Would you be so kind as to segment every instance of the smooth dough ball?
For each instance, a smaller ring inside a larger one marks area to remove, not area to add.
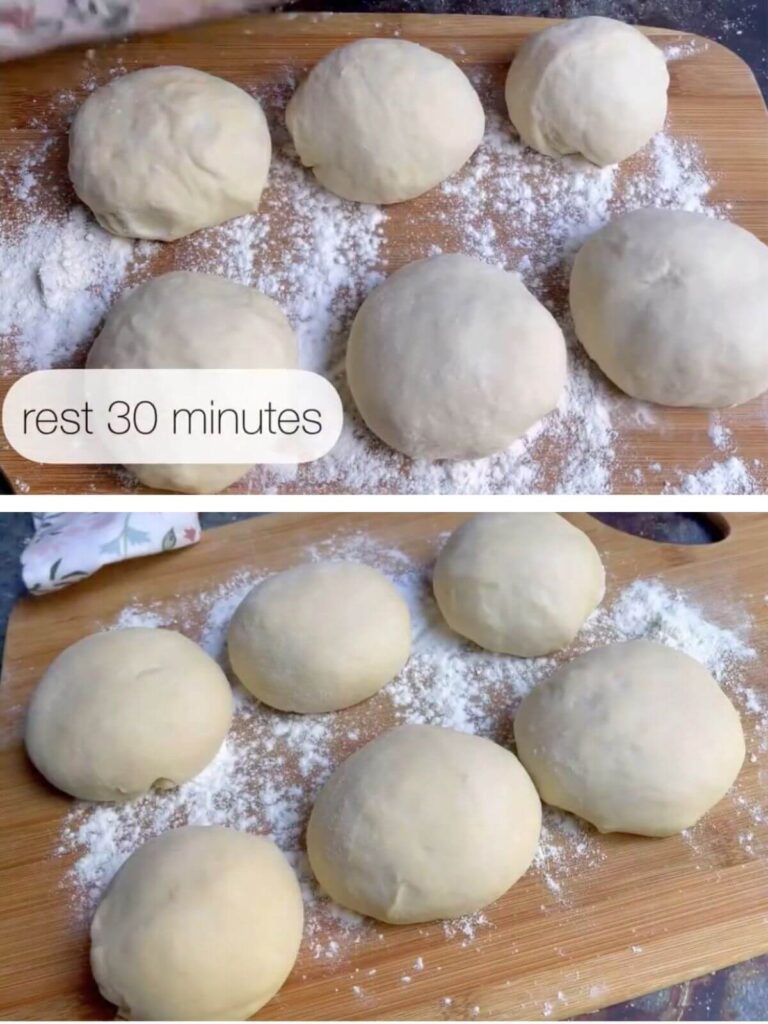
[[[513,754],[487,739],[433,726],[408,724],[384,733],[340,765],[320,792],[311,815],[306,837],[310,864],[322,888],[340,905],[389,923],[404,924],[471,914],[497,899],[527,871],[537,849],[541,823],[541,805],[532,781]]]
[[[346,368],[352,396],[369,429],[391,447],[415,459],[475,459],[503,450],[557,405],[566,378],[566,350],[562,333],[552,315],[528,291],[517,276],[460,253],[426,259],[405,265],[369,294],[354,320],[347,351]]]
[[[586,535],[556,513],[485,513],[468,520],[453,533],[438,556],[433,579],[434,593],[441,611],[451,629],[489,650],[526,657],[543,656],[566,647],[604,597],[605,573],[598,551]]]
[[[97,909],[91,928],[91,968],[103,997],[118,1006],[120,1018],[134,1020],[246,1020],[277,993],[295,964],[302,936],[303,905],[299,884],[286,858],[270,839],[221,827],[182,827],[153,838],[132,854],[115,876]]]
[[[571,275],[570,302],[577,336],[592,359],[617,386],[635,398],[672,406],[724,407],[748,401],[768,389],[768,246],[736,224],[685,211],[646,209],[621,216],[590,238],[577,254]]]
[[[158,369],[186,368],[247,369],[292,369],[298,366],[298,343],[292,328],[276,302],[256,290],[215,275],[177,271],[151,279],[117,301],[108,314],[103,328],[87,356],[87,368]],[[230,485],[251,467],[243,464],[149,464],[129,467],[146,487],[191,493],[215,493]]]
[[[69,174],[78,197],[91,209],[101,225],[115,235],[169,241],[255,210],[267,179],[272,147],[266,119],[257,100],[234,84],[192,68],[171,66],[145,69],[117,78],[92,93],[79,109],[70,132]]]
[[[704,666],[684,653],[647,640],[635,640],[589,651],[565,665],[524,699],[513,722],[518,755],[530,773],[544,801],[585,818],[603,832],[627,832],[650,836],[668,836],[692,826],[725,795],[739,773],[745,754],[744,736],[737,711]]]
[[[482,105],[466,75],[449,59],[416,43],[398,39],[362,39],[333,51],[317,64],[289,102],[286,112],[287,125],[300,159],[326,188],[343,198],[369,203],[386,204],[411,199],[432,188],[461,168],[482,141],[485,123]]]
[[[238,608],[229,627],[228,646],[230,665],[244,686],[262,702],[285,711],[308,713],[329,712],[353,705],[373,695],[402,669],[410,654],[410,618],[407,604],[393,584],[381,572],[366,565],[347,562],[321,562],[297,566],[259,582]]]
[[[199,774],[216,755],[230,727],[233,710],[231,688],[223,671],[197,644],[180,634],[167,629],[127,628],[90,635],[67,648],[52,662],[32,695],[26,726],[26,747],[33,764],[53,786],[83,800],[115,801],[138,797],[154,788],[172,788]]]
[[[577,153],[598,165],[616,164],[639,150],[665,125],[669,76],[664,55],[645,35],[632,26],[604,17],[586,17],[563,22],[527,38],[510,66],[506,84],[506,100],[510,119],[524,142],[538,152],[555,157]]]

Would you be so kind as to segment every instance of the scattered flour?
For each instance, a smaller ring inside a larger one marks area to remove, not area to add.
[[[0,346],[6,368],[16,372],[53,366],[77,365],[112,301],[129,287],[153,273],[169,269],[168,253],[176,267],[219,273],[264,290],[280,302],[299,333],[302,365],[327,375],[339,389],[347,413],[341,440],[327,457],[302,467],[258,467],[239,487],[254,493],[603,493],[611,491],[624,460],[623,428],[659,430],[656,416],[646,417],[639,404],[617,392],[588,360],[575,339],[567,308],[566,283],[571,258],[582,241],[616,213],[650,204],[726,215],[708,200],[713,181],[695,144],[663,132],[642,153],[619,167],[597,168],[576,157],[554,162],[519,145],[499,107],[499,84],[485,73],[474,75],[489,112],[485,141],[465,168],[430,194],[402,207],[382,209],[344,201],[324,191],[298,163],[283,129],[283,108],[295,81],[283,72],[258,92],[271,121],[275,150],[269,184],[258,212],[165,246],[117,239],[102,231],[82,207],[73,205],[64,170],[63,130],[79,99],[71,91],[54,98],[48,117],[36,112],[33,124],[46,129],[43,142],[11,151],[0,168],[0,186],[10,200],[15,217],[0,226]],[[370,435],[354,409],[342,367],[345,341],[353,315],[368,291],[400,262],[458,248],[517,272],[562,323],[569,348],[570,377],[558,409],[502,453],[485,459],[459,462],[414,462],[388,449]],[[684,493],[758,490],[754,468],[738,470],[738,457],[731,444],[726,469],[685,474],[669,466]],[[655,489],[659,480],[649,469],[633,468],[633,487]],[[710,438],[714,451],[722,450],[727,425]],[[128,489],[136,485],[123,473],[118,479]]]
[[[555,808],[544,807],[540,841],[534,864],[550,893],[559,901],[567,902],[568,886],[576,876],[584,876],[586,872],[600,864],[605,855],[593,832],[584,827],[580,820]]]
[[[565,283],[571,259],[582,241],[618,212],[649,205],[674,207],[714,214],[706,199],[712,185],[695,146],[662,133],[652,142],[642,164],[631,169],[597,168],[576,157],[554,162],[523,147],[513,136],[504,117],[490,110],[485,140],[466,168],[441,185],[436,202],[414,205],[405,229],[407,236],[445,239],[442,248],[431,244],[408,252],[409,259],[456,248],[519,273],[534,293],[546,303],[564,328],[569,349],[569,379],[558,408],[504,452],[481,460],[434,463],[407,459],[373,439],[353,408],[340,362],[344,338],[358,303],[342,308],[337,321],[340,330],[325,337],[323,354],[313,349],[310,365],[328,374],[341,393],[347,413],[343,434],[333,451],[322,460],[294,471],[256,469],[245,483],[253,491],[308,490],[323,491],[441,493],[517,493],[552,491],[559,493],[601,493],[611,490],[611,474],[620,456],[619,422],[632,417],[637,403],[616,391],[596,370],[577,343],[567,306]],[[389,250],[384,226],[380,257],[386,259]],[[476,83],[482,92],[490,89],[482,75]],[[550,471],[554,458],[558,463],[555,475]],[[296,320],[288,300],[288,315]]]
[[[708,432],[710,439],[715,447],[720,450],[726,450],[730,448],[732,443],[732,432],[722,423],[719,413],[715,412],[710,415],[710,422]]]
[[[669,45],[663,48],[664,55],[668,63],[689,58],[702,51],[708,49],[709,43],[706,39],[698,38],[689,40],[683,43]]]
[[[413,617],[414,654],[401,674],[368,702],[332,715],[306,716],[277,713],[255,701],[237,685],[234,727],[214,762],[195,779],[173,791],[156,792],[126,805],[75,803],[62,828],[58,852],[72,858],[65,882],[80,920],[87,918],[116,869],[146,838],[185,823],[217,823],[270,835],[289,856],[299,875],[306,904],[307,924],[303,958],[322,961],[348,961],[356,950],[383,941],[379,925],[334,905],[315,887],[303,848],[303,830],[315,795],[336,764],[388,726],[403,722],[429,722],[485,735],[507,745],[512,741],[511,724],[516,706],[532,686],[550,673],[558,658],[522,659],[488,654],[444,628],[432,596],[428,571],[397,547],[384,547],[375,537],[359,531],[340,532],[302,552],[306,559],[329,557],[363,560],[387,573],[403,593]],[[683,650],[706,663],[752,725],[752,758],[768,749],[768,700],[742,680],[757,654],[750,643],[750,622],[733,594],[714,620],[686,594],[655,579],[640,579],[614,594],[587,622],[575,649],[644,635]],[[195,596],[144,605],[131,603],[103,627],[145,624],[173,626],[196,638],[226,666],[224,635],[233,611],[260,575],[256,569],[241,571]],[[589,885],[590,872],[598,870],[605,856],[602,838],[576,818],[548,807],[545,811],[540,848],[531,875],[542,885],[543,912],[572,898],[575,887]],[[458,948],[478,952],[481,934],[493,935],[493,910],[423,928],[421,935],[438,935]],[[742,825],[740,846],[745,857],[762,855],[754,839],[755,825],[766,820],[768,810],[737,790],[732,799]],[[403,983],[430,968],[421,956],[404,963]],[[434,554],[445,538],[435,538]]]
[[[0,332],[4,337],[0,343],[0,351],[13,368],[28,370],[70,365],[83,353],[83,346],[91,337],[120,287],[129,267],[141,258],[141,247],[111,235],[97,226],[82,206],[75,206],[67,215],[52,222],[31,220],[27,225],[5,232],[0,245]]]
[[[742,458],[732,455],[726,459],[713,462],[710,466],[696,473],[682,474],[678,485],[667,485],[664,493],[697,494],[751,494],[760,493],[762,488],[752,470],[761,468],[760,460],[753,460],[752,469]],[[721,447],[716,440],[715,447]]]
[[[270,187],[258,214],[241,217],[221,227],[197,233],[177,246],[177,266],[184,268],[214,272],[255,287],[278,300],[287,313],[299,336],[301,366],[316,371],[333,373],[334,365],[342,360],[348,321],[369,290],[383,278],[379,267],[386,213],[377,207],[343,201],[318,185],[285,150],[276,152],[270,172]]]
[[[741,667],[753,661],[757,655],[746,639],[750,623],[739,607],[737,594],[720,595],[726,610],[718,613],[728,619],[727,624],[718,624],[709,620],[701,608],[691,602],[683,591],[671,589],[658,579],[639,579],[628,585],[608,608],[601,607],[592,615],[578,639],[580,643],[590,646],[635,639],[643,637],[683,651],[705,664],[723,687],[731,689]]]

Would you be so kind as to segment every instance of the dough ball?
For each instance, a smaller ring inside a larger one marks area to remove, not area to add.
[[[541,804],[532,782],[514,755],[487,739],[429,725],[407,725],[384,733],[340,765],[320,792],[310,818],[307,835],[308,854],[313,871],[324,890],[342,906],[390,923],[402,924],[456,917],[477,911],[502,895],[529,868],[537,848],[541,822]]]
[[[299,885],[289,863],[277,847],[266,838],[221,827],[183,827],[151,839],[131,855],[115,876],[97,910],[91,928],[91,966],[102,996],[118,1006],[120,1018],[134,1020],[246,1020],[276,994],[294,966],[302,937],[303,906]]]
[[[235,612],[228,633],[228,649],[231,666],[243,685],[261,701],[280,710],[305,713],[329,712],[353,705],[373,695],[402,669],[410,654],[410,618],[407,604],[393,584],[382,573],[366,565],[347,562],[321,562],[297,566],[273,576],[257,585]]]
[[[300,159],[326,188],[343,198],[369,203],[395,203],[421,195],[460,169],[480,144],[486,124],[481,102],[467,77],[451,60],[418,44],[400,39],[362,39],[331,52],[313,69],[287,105],[286,122]]]
[[[108,314],[103,328],[93,345],[87,359],[88,368],[159,369],[186,368],[249,369],[290,369],[298,366],[298,342],[288,321],[275,301],[253,289],[215,275],[177,271],[151,279],[117,301]],[[227,487],[251,468],[247,465],[215,464],[149,464],[129,467],[146,487],[192,493],[214,493]]]
[[[742,227],[693,212],[647,209],[621,216],[591,237],[577,254],[570,282],[570,301],[577,335],[587,352],[618,387],[635,398],[672,406],[724,407],[745,402],[768,389],[768,247]]]
[[[526,657],[542,656],[564,648],[573,640],[584,622],[604,598],[605,574],[599,554],[587,536],[556,513],[485,513],[468,520],[453,533],[439,555],[434,571],[434,593],[441,611],[451,629],[489,650]]]
[[[460,253],[421,260],[404,266],[369,294],[354,320],[345,363],[353,398],[369,429],[391,447],[411,457],[426,459],[473,459],[501,451],[557,405],[566,377],[566,351],[563,335],[551,314],[528,292],[519,277]]]
[[[51,784],[80,800],[113,801],[138,797],[154,788],[172,788],[199,774],[217,753],[229,729],[233,711],[231,688],[223,671],[197,644],[180,634],[167,629],[129,628],[90,635],[65,649],[48,668],[32,696],[26,727],[26,747],[33,764]]]
[[[604,17],[585,17],[563,22],[527,38],[509,68],[506,85],[506,100],[510,118],[524,143],[543,154],[554,157],[578,153],[599,166],[617,163],[641,149],[664,125],[667,109],[668,71],[663,53],[639,29]]]
[[[89,353],[88,366],[104,368],[144,368],[157,369],[190,368],[276,369],[297,367],[298,347],[293,330],[276,302],[256,290],[216,275],[183,271],[174,271],[149,280],[118,300],[109,312],[102,330]]]
[[[734,707],[704,666],[682,652],[645,640],[635,640],[589,651],[565,665],[524,699],[513,724],[519,757],[531,774],[544,801],[585,818],[603,832],[626,832],[652,836],[668,836],[692,826],[725,795],[739,773],[746,751],[740,719]]]
[[[193,494],[215,494],[226,489],[237,481],[253,467],[249,464],[141,464],[128,467],[145,487],[154,490]]]
[[[271,155],[271,143],[267,123],[258,101],[234,84],[192,68],[171,66],[143,69],[115,79],[90,95],[76,114],[70,133],[69,173],[76,193],[107,231],[126,237],[169,241],[255,210],[267,179]]]

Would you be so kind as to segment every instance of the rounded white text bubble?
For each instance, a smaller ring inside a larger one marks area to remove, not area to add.
[[[40,463],[79,464],[108,463],[124,464],[209,463],[301,463],[316,460],[332,449],[341,433],[343,422],[342,402],[333,386],[320,375],[304,370],[169,369],[92,369],[84,370],[45,370],[28,374],[14,383],[6,396],[2,412],[3,429],[8,443],[25,458]]]

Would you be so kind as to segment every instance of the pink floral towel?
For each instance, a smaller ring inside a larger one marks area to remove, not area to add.
[[[279,0],[0,0],[0,60],[13,58],[63,45],[100,39],[140,31],[153,31],[202,20],[233,15],[276,6]]]
[[[59,589],[86,578],[105,565],[136,557],[169,551],[196,543],[200,538],[200,525],[197,513],[34,513],[35,534],[21,555],[23,581],[30,593],[37,595]]]

